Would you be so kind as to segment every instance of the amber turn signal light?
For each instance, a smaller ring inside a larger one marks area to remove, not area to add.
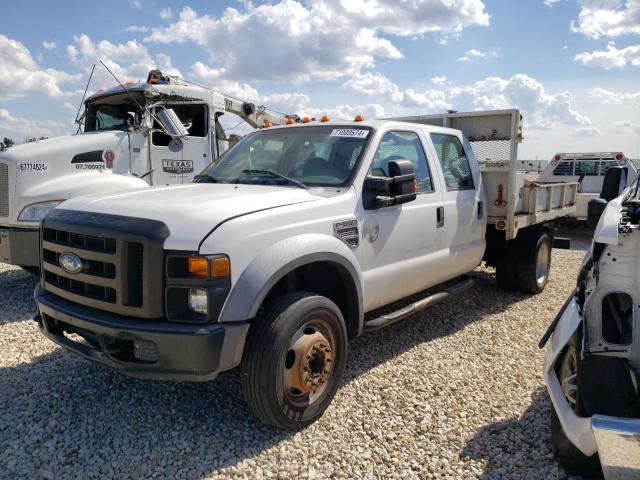
[[[206,278],[209,276],[208,263],[207,258],[203,257],[188,257],[188,272],[195,277],[200,278]]]
[[[211,259],[211,272],[213,277],[225,277],[230,275],[230,263],[228,257],[218,257]]]

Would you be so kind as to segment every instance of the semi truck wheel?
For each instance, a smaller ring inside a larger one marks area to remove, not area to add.
[[[553,405],[551,405],[550,419],[552,443],[555,453],[564,469],[569,473],[575,475],[580,475],[586,478],[602,478],[602,472],[597,454],[590,456],[583,454],[566,436]],[[580,358],[578,354],[579,346],[577,337],[575,334],[568,343],[557,365],[557,374],[567,401],[576,414],[582,416],[584,414],[577,377]]]
[[[523,291],[527,293],[537,294],[543,291],[548,281],[549,277],[551,259],[552,243],[551,236],[544,230],[535,229],[530,232],[523,232],[525,235],[519,243],[518,248],[519,251],[517,269],[518,287]]]
[[[243,357],[241,374],[244,396],[253,413],[266,423],[285,430],[296,430],[308,426],[321,416],[332,400],[340,384],[346,364],[347,346],[347,331],[343,317],[338,307],[330,299],[308,292],[297,292],[283,295],[271,303],[256,320],[249,333]]]

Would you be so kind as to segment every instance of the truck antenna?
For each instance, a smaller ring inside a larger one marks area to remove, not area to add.
[[[113,73],[102,60],[101,58],[99,61],[118,83],[121,87],[140,109],[144,113],[144,109],[136,99],[122,83]]]
[[[78,132],[80,128],[79,119],[79,115],[86,96],[86,94],[94,72],[96,64],[94,63],[87,83],[79,106],[78,109],[74,123],[78,124]]]

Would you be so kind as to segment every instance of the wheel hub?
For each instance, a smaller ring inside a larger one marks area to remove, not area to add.
[[[290,386],[303,394],[313,393],[324,385],[332,372],[334,359],[329,340],[321,333],[317,330],[308,327],[299,338],[295,341],[291,347],[289,355],[293,352],[294,357],[293,364],[289,370],[289,380]]]

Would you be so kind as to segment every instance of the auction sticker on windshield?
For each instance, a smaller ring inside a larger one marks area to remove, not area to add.
[[[336,137],[362,138],[367,138],[370,130],[359,129],[334,129],[329,136]]]
[[[30,172],[43,173],[47,173],[50,165],[43,163],[22,163],[18,165],[18,172]]]

